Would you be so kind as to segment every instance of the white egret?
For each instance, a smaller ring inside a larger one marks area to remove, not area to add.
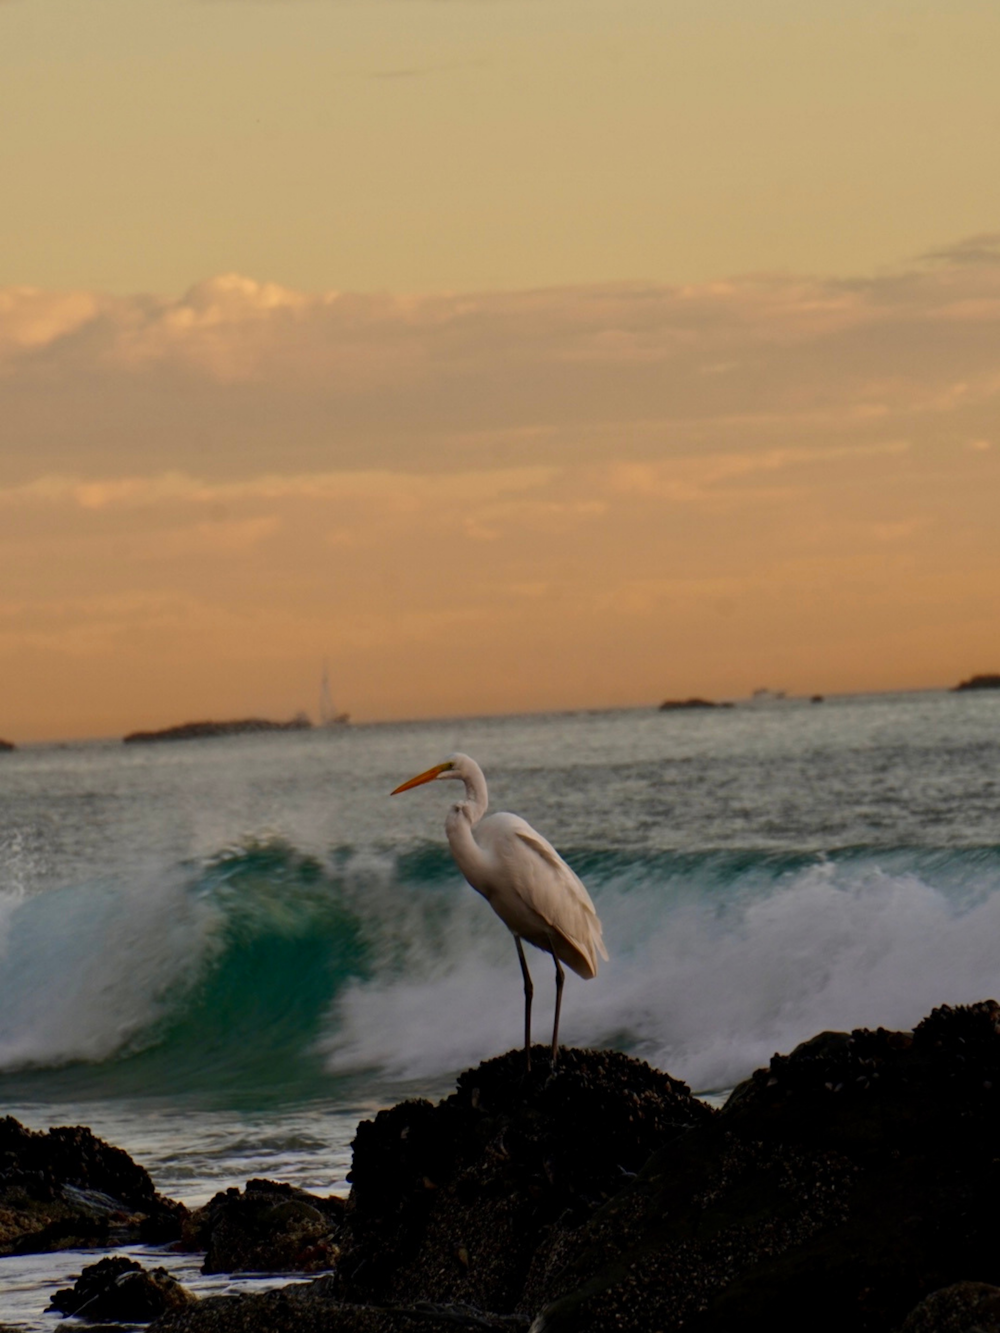
[[[563,962],[585,980],[597,976],[598,954],[607,961],[600,922],[586,887],[550,843],[521,817],[503,811],[484,819],[488,804],[487,784],[479,765],[467,755],[458,753],[397,787],[392,795],[438,779],[455,779],[464,782],[466,799],[451,806],[444,825],[453,857],[471,887],[482,895],[513,934],[524,981],[526,1066],[530,1069],[530,1027],[533,986],[522,946],[523,939],[553,957],[556,973],[556,996],[552,1043],[552,1066],[557,1062],[559,1021],[564,980]]]

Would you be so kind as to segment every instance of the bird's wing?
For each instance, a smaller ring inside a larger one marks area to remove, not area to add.
[[[483,823],[491,825],[489,839],[521,901],[547,925],[549,936],[564,940],[569,947],[567,952],[557,949],[564,962],[583,975],[596,974],[597,954],[607,959],[600,922],[589,894],[572,869],[547,840],[519,816],[502,813]],[[499,904],[494,901],[494,908],[504,916]],[[517,926],[507,922],[518,934]]]
[[[568,864],[544,837],[536,832],[530,825],[525,824],[523,828],[514,829],[515,836],[534,851],[556,874],[560,888],[569,893],[585,910],[596,914],[594,906],[589,894],[582,882]]]

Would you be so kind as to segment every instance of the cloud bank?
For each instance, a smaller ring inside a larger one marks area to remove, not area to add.
[[[175,712],[296,707],[320,657],[331,656],[354,711],[377,715],[636,702],[683,690],[739,694],[763,682],[813,690],[942,682],[986,662],[1000,583],[995,501],[1000,474],[1000,268],[995,235],[948,246],[910,267],[855,281],[761,275],[690,287],[621,284],[503,293],[403,295],[302,292],[232,274],[200,282],[179,298],[0,289],[0,548],[8,576],[0,596],[0,666],[7,698],[24,698],[22,732],[57,734],[176,719]],[[54,718],[47,703],[72,676],[76,711]],[[239,663],[245,697],[232,699],[233,665]],[[455,672],[455,643],[470,666]]]

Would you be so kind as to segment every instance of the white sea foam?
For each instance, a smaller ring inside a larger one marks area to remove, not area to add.
[[[320,878],[291,848],[253,846],[191,883],[178,874],[151,875],[125,885],[89,884],[37,894],[0,895],[0,1069],[106,1061],[174,1034],[164,1051],[166,1077],[187,1058],[184,1044],[209,1028],[214,1041],[308,1053],[326,1005],[319,1048],[330,1072],[372,1071],[381,1078],[436,1079],[521,1043],[521,978],[509,933],[443,858],[416,866],[373,851]],[[561,1034],[567,1044],[617,1046],[644,1057],[701,1090],[728,1088],[753,1069],[824,1028],[910,1027],[936,1004],[969,1002],[1000,992],[995,957],[1000,930],[1000,855],[993,849],[944,852],[868,851],[829,859],[775,861],[763,854],[599,860],[588,880],[603,918],[611,959],[592,982],[567,975]],[[535,985],[534,1037],[546,1042],[551,1028],[554,971],[548,957],[529,950]],[[197,984],[222,967],[219,1013]],[[234,1076],[223,1061],[219,1078]]]
[[[654,882],[624,894],[609,882],[597,894],[612,958],[593,982],[567,977],[561,1036],[566,1043],[625,1046],[701,1090],[729,1088],[777,1051],[786,1051],[823,1029],[867,1026],[910,1027],[937,1004],[970,1002],[1000,992],[995,946],[1000,934],[1000,872],[995,857],[977,868],[978,882],[970,892],[968,867],[936,884],[928,874],[900,868],[894,855],[888,870],[872,857],[814,864],[782,877],[753,900],[720,913],[718,894],[688,893],[667,903]],[[399,974],[351,984],[334,1005],[325,1046],[332,1070],[379,1066],[388,1074],[411,1078],[435,1076],[519,1044],[522,1008],[520,976],[511,940],[483,903],[470,893],[434,941],[411,932],[408,963]],[[545,956],[531,952],[536,988],[534,1037],[546,1041],[551,1023],[552,968]],[[965,881],[960,901],[951,889],[956,877]]]
[[[0,1069],[59,1064],[75,1060],[98,1061],[111,1057],[148,1033],[198,972],[211,945],[212,914],[186,895],[180,883],[151,882],[120,886],[89,884],[33,895],[3,894],[0,906]]]

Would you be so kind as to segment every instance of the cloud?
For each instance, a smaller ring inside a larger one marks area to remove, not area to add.
[[[975,646],[994,642],[1000,569],[995,539],[1000,381],[1000,271],[982,237],[953,248],[964,256],[850,281],[766,274],[686,287],[625,283],[507,292],[409,294],[296,291],[277,283],[228,274],[197,283],[179,297],[8,289],[0,291],[0,558],[5,572],[0,642],[5,698],[35,701],[35,735],[89,727],[48,717],[52,698],[128,726],[178,720],[162,689],[166,661],[185,713],[232,710],[235,678],[247,711],[290,712],[308,701],[291,691],[269,706],[268,684],[331,655],[351,711],[376,715],[632,702],[676,692],[727,694],[773,678],[812,690],[879,684],[862,663],[896,662],[894,682],[914,684],[976,670]]]
[[[1000,232],[985,233],[964,239],[950,246],[928,252],[922,256],[923,260],[956,265],[985,265],[1000,264]]]
[[[949,420],[965,439],[989,436],[1000,390],[1000,266],[969,261],[848,282],[770,275],[679,288],[635,283],[503,293],[404,295],[298,291],[231,274],[203,281],[178,298],[7,289],[0,294],[0,428],[9,478],[204,471],[221,476],[390,470],[456,472],[528,464],[566,466],[622,454],[644,458],[791,446],[819,448],[913,436],[916,423]]]
[[[730,483],[743,481],[763,473],[781,472],[832,463],[853,465],[872,457],[898,457],[910,449],[909,442],[896,440],[870,445],[807,449],[771,449],[755,453],[714,454],[707,457],[692,456],[659,463],[633,463],[611,464],[607,483],[614,492],[668,500],[678,504],[757,499],[760,493],[731,488]]]
[[[22,350],[47,346],[95,320],[109,303],[107,299],[95,293],[82,291],[65,293],[54,293],[31,287],[20,286],[0,289],[0,358]]]
[[[428,476],[384,471],[352,471],[299,475],[268,474],[229,482],[212,481],[178,472],[147,476],[128,476],[89,481],[67,476],[46,475],[20,486],[0,488],[0,505],[19,506],[29,503],[69,504],[84,510],[132,509],[171,504],[215,506],[237,502],[287,500],[394,503],[407,508],[431,501],[467,503],[539,486],[552,477],[553,468],[534,467]]]

